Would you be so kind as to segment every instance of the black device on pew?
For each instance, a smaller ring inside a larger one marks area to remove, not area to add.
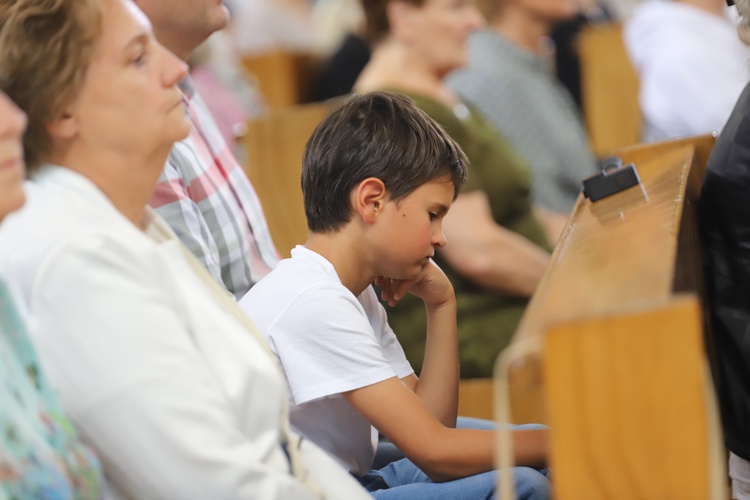
[[[633,162],[623,167],[621,158],[612,156],[605,159],[601,163],[602,171],[594,175],[583,180],[582,189],[584,196],[588,198],[593,202],[612,195],[639,184],[640,180],[638,173]]]

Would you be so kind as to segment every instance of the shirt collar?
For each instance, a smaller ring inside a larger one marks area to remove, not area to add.
[[[110,211],[133,227],[132,223],[121,214],[106,195],[87,177],[71,169],[53,164],[44,164],[33,175],[30,181],[41,186],[52,185],[59,187],[75,194],[101,209]],[[146,206],[142,221],[142,229],[151,239],[161,243],[176,238],[175,234],[164,220],[150,207]]]

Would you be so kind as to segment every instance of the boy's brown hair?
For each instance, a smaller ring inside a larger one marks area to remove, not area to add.
[[[454,185],[454,198],[466,181],[468,160],[458,145],[441,127],[406,96],[383,92],[373,92],[362,95],[353,95],[321,121],[307,143],[303,159],[302,184],[305,210],[309,231],[321,233],[337,230],[351,219],[353,209],[350,205],[350,192],[362,181],[371,177],[380,179],[385,185],[391,200],[400,201],[425,183],[442,178],[450,178]]]

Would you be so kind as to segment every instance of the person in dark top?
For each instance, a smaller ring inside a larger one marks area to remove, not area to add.
[[[713,367],[718,389],[726,445],[730,452],[729,473],[732,480],[732,499],[750,499],[750,83],[740,96],[732,113],[721,133],[709,159],[702,189],[699,207],[701,234],[705,265],[712,347],[716,351]],[[750,43],[750,0],[735,0],[740,18],[739,33],[744,43]]]

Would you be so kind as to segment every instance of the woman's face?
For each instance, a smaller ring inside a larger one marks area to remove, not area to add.
[[[416,51],[422,61],[426,62],[441,76],[466,65],[468,61],[467,41],[469,34],[483,25],[483,18],[475,5],[474,0],[426,0],[420,8],[406,3],[402,12],[406,23],[402,24],[405,42]]]
[[[23,151],[22,136],[26,126],[26,117],[4,93],[0,92],[0,220],[10,213],[23,205],[25,198],[23,187],[24,174],[25,170]]]
[[[69,109],[74,119],[78,141],[86,147],[97,148],[111,156],[140,158],[169,149],[173,143],[186,137],[190,129],[181,95],[176,85],[186,74],[186,65],[155,40],[148,18],[131,2],[126,0],[103,0],[102,34],[91,60],[78,96]]]

